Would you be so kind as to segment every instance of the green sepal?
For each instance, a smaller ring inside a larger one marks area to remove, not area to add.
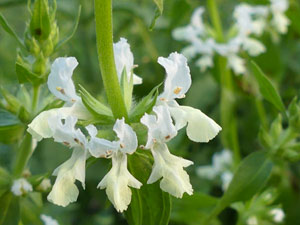
[[[164,0],[153,0],[156,5],[156,9],[152,20],[149,28],[151,30],[153,30],[154,27],[157,19],[162,15],[163,11],[163,4]]]
[[[26,48],[22,40],[18,37],[16,33],[8,23],[3,15],[0,12],[0,24],[6,32],[12,36],[18,43],[22,48],[26,49]]]
[[[126,219],[129,225],[166,225],[169,223],[171,208],[171,199],[168,193],[164,192],[160,189],[159,182],[155,182],[154,184],[147,184],[147,181],[150,175],[152,169],[153,159],[149,151],[142,150],[138,150],[135,154],[128,156],[128,167],[131,174],[144,185],[139,189],[131,188],[132,192],[132,199],[127,211],[125,213]]]
[[[74,25],[71,34],[59,41],[55,47],[55,51],[57,50],[69,41],[74,35],[78,27],[79,22],[81,13],[81,4],[78,9],[77,15],[75,20],[75,24]]]
[[[0,93],[4,98],[6,102],[6,106],[5,108],[9,111],[15,114],[17,114],[22,104],[21,103],[15,96],[10,93],[0,85]]]
[[[149,94],[140,101],[131,111],[129,115],[129,121],[132,122],[139,122],[141,118],[145,113],[149,113],[151,112],[153,107],[155,106],[158,94],[158,89],[161,84],[159,84],[151,90]]]
[[[125,104],[127,111],[130,111],[132,102],[133,83],[133,73],[131,73],[130,79],[128,82],[128,78],[125,66],[124,69],[123,69],[120,81],[121,90]]]
[[[271,82],[267,77],[256,63],[252,61],[251,64],[252,70],[255,77],[259,86],[259,89],[262,96],[280,111],[284,113],[285,113],[285,107],[281,98],[278,92]]]
[[[8,191],[0,197],[0,225],[18,225],[20,220],[20,209],[19,198],[13,195],[11,191]]]
[[[28,182],[30,182],[34,188],[41,184],[41,183],[44,179],[49,177],[51,174],[52,173],[48,172],[44,174],[42,174],[31,176],[28,178],[27,177]]]
[[[90,112],[95,116],[95,120],[96,120],[100,123],[106,124],[108,123],[112,123],[114,120],[113,115],[110,109],[95,98],[86,90],[80,85],[79,86],[79,92],[81,96],[82,100],[83,103]]]
[[[20,139],[23,134],[24,130],[24,124],[13,114],[5,110],[0,109],[0,142],[3,143],[7,144],[12,143]]]
[[[36,0],[34,4],[32,15],[30,23],[30,31],[32,36],[34,37],[38,40],[46,40],[49,36],[51,32],[51,19],[49,14],[49,10],[48,1],[46,0]]]

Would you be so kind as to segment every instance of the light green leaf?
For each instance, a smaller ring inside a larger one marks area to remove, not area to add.
[[[0,142],[5,144],[12,143],[18,140],[22,135],[24,131],[24,126],[21,122],[16,116],[5,110],[0,109]]]
[[[75,22],[74,26],[71,33],[66,37],[59,41],[57,45],[55,46],[55,50],[57,50],[69,41],[74,35],[78,27],[79,22],[81,13],[81,4],[78,9],[78,11]]]
[[[31,35],[37,39],[38,40],[46,40],[49,36],[51,32],[51,22],[49,14],[49,10],[48,1],[46,0],[36,0],[34,4],[34,6],[30,23],[30,29]]]
[[[125,213],[126,218],[129,225],[167,225],[169,221],[171,209],[171,199],[169,194],[162,191],[159,186],[159,182],[152,184],[147,184],[147,180],[150,175],[152,168],[153,160],[150,154],[136,152],[136,153],[128,157],[128,167],[133,176],[143,183],[141,189],[132,189],[132,200],[127,211]]]
[[[131,73],[130,79],[128,82],[128,78],[125,66],[124,68],[121,76],[120,83],[121,89],[123,97],[126,107],[127,111],[130,111],[131,107],[132,100],[133,84],[133,73]]]
[[[44,79],[40,77],[36,74],[30,71],[25,65],[18,62],[16,62],[16,71],[19,82],[20,83],[29,83],[29,82],[33,84],[39,84],[44,82]]]
[[[272,170],[273,164],[264,151],[258,151],[260,152],[255,152],[250,155],[243,160],[237,169],[231,182],[227,190],[211,214],[210,213],[209,219],[213,218],[217,215],[224,209],[231,204],[235,202],[244,201],[250,200],[258,191],[260,191],[267,181],[270,176]]]
[[[23,42],[17,35],[10,25],[8,23],[2,14],[0,12],[0,24],[7,33],[9,34],[17,41],[19,45],[25,49],[26,49],[26,48]]]
[[[252,61],[251,64],[251,68],[252,66],[253,73],[258,83],[261,95],[268,101],[276,107],[279,111],[283,112],[285,111],[285,107],[280,96],[278,92],[275,88],[271,82],[266,76],[256,63]]]
[[[153,88],[148,95],[141,100],[132,110],[129,115],[129,118],[130,122],[139,122],[141,118],[145,113],[149,113],[151,112],[153,107],[155,106],[158,94],[158,89],[161,84],[159,84],[159,85]]]
[[[153,0],[157,7],[155,11],[154,17],[153,18],[149,29],[152,30],[154,27],[157,19],[162,15],[163,11],[163,6],[164,0]]]

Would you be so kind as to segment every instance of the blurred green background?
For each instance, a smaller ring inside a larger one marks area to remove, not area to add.
[[[143,84],[135,87],[135,98],[139,99],[145,95],[156,85],[163,81],[165,74],[164,70],[156,61],[159,56],[167,57],[171,52],[180,51],[186,44],[172,39],[171,33],[173,29],[188,24],[193,10],[200,5],[205,5],[205,1],[195,0],[165,0],[164,11],[163,15],[159,18],[153,32],[148,29],[156,7],[151,0],[114,0],[114,42],[118,41],[121,36],[127,38],[135,57],[135,64],[139,65],[134,72],[143,78]],[[81,0],[58,0],[57,19],[61,37],[70,33],[75,20],[78,6],[82,4],[82,12],[77,32],[70,41],[57,52],[55,56],[75,56],[79,62],[73,78],[76,84],[80,83],[93,94],[100,96],[104,94],[97,58],[94,20],[93,11],[93,1]],[[288,33],[282,37],[278,43],[273,43],[268,33],[261,38],[267,49],[265,53],[254,59],[274,82],[287,105],[295,95],[300,94],[300,2],[296,0],[291,0],[288,15],[291,21]],[[78,201],[64,208],[45,202],[44,213],[51,215],[63,225],[73,224],[84,225],[97,224],[102,225],[127,224],[123,216],[115,212],[103,191],[95,188],[109,168],[107,160],[100,160],[87,169],[86,190],[81,190]],[[217,196],[222,195],[222,189],[213,182],[199,178],[195,173],[195,168],[200,165],[210,164],[212,155],[216,152],[222,150],[220,136],[215,139],[208,144],[201,144],[189,142],[182,131],[172,142],[170,147],[174,154],[180,155],[194,161],[194,165],[188,169],[195,192],[202,192]],[[260,148],[257,137],[260,126],[253,96],[245,84],[248,77],[237,76],[235,80],[237,91],[238,128],[242,154],[244,156]],[[191,71],[193,84],[184,101],[185,105],[189,105],[198,108],[218,122],[219,118],[220,88],[217,74],[213,69],[202,74],[191,60],[189,64]],[[283,204],[286,215],[286,224],[295,225],[300,223],[300,168],[299,163],[287,165],[288,170],[279,172],[277,176],[284,176],[286,183],[278,186],[280,194],[278,201]],[[51,171],[67,159],[70,155],[70,150],[48,139],[40,143],[30,162],[30,167],[33,174]],[[15,61],[18,46],[16,42],[0,28],[0,84],[14,92],[17,88],[17,79],[15,69]],[[26,7],[26,1],[0,0],[0,10],[22,38],[25,28],[25,24],[29,17]],[[268,2],[261,0],[246,1],[219,0],[218,3],[225,31],[233,21],[232,14],[235,5],[245,1],[252,4],[264,4]],[[14,146],[0,145],[0,164],[10,168],[15,151]],[[236,212],[230,209],[221,214],[223,224],[233,224],[236,219]],[[278,112],[265,102],[268,119],[272,121]],[[179,222],[171,219],[170,224],[197,224],[197,217],[190,222]]]

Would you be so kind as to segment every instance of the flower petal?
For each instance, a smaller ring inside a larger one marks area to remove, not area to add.
[[[57,178],[53,187],[47,198],[51,202],[57,205],[63,206],[64,207],[71,203],[76,201],[79,194],[78,188],[75,184],[75,180],[79,180],[82,184],[83,187],[85,187],[85,166],[87,154],[85,150],[81,148],[74,148],[71,158],[57,168],[53,173]]]
[[[74,84],[72,80],[73,70],[75,69],[78,64],[76,58],[72,57],[60,57],[55,60],[52,65],[50,74],[49,74],[48,78],[48,82],[47,82],[49,90],[58,98],[64,101],[69,102],[73,102],[78,100],[79,98],[76,94],[76,92]]]
[[[116,43],[113,45],[114,51],[114,56],[116,65],[117,73],[120,80],[123,71],[125,68],[128,78],[129,81],[130,79],[130,77],[133,71],[132,71],[134,67],[134,58],[132,53],[130,49],[130,46],[125,38],[120,38],[120,41]],[[134,74],[133,77],[133,84],[141,84],[143,79]]]
[[[137,149],[138,143],[136,134],[132,128],[128,125],[125,123],[125,119],[123,117],[121,120],[119,119],[118,118],[113,128],[119,139],[119,150],[123,152],[123,153],[132,154]]]
[[[168,100],[172,100],[176,98],[184,98],[186,92],[187,92],[191,85],[191,79],[190,70],[187,64],[187,60],[185,56],[176,52],[175,53],[171,53],[168,58],[160,57],[158,59],[158,63],[162,65],[165,68],[167,75],[166,79],[164,83],[164,92],[160,95],[160,99],[162,98]]]
[[[186,127],[187,134],[190,140],[197,142],[207,142],[214,138],[219,132],[222,128],[210,118],[203,113],[199,110],[191,107],[185,106],[179,106],[177,107],[169,107],[171,115],[174,119],[176,124],[176,128],[179,130],[187,124],[187,129]]]
[[[129,186],[139,189],[142,185],[139,181],[130,174],[127,168],[127,155],[123,153],[119,152],[113,154],[112,161],[112,168],[101,181],[97,187],[102,189],[106,188],[106,192],[109,199],[112,203],[118,212],[122,212],[127,209],[131,201],[131,197],[132,193]]]
[[[163,191],[165,191],[178,198],[181,198],[185,192],[190,195],[194,192],[190,182],[189,176],[183,168],[189,166],[193,164],[193,162],[176,156],[172,155],[169,151],[166,144],[161,144],[157,143],[152,147],[151,151],[153,155],[154,159],[154,163],[153,167],[152,172],[147,182],[149,184],[153,183],[162,177],[162,179],[160,182],[160,186]]]

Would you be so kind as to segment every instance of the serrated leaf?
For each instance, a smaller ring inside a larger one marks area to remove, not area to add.
[[[258,83],[260,92],[263,97],[272,104],[280,111],[283,112],[285,111],[285,107],[280,96],[278,92],[275,88],[271,82],[266,76],[256,63],[252,61],[251,64],[251,68],[252,66],[253,73]]]
[[[57,50],[69,41],[74,35],[78,27],[79,22],[81,13],[81,4],[78,9],[78,12],[76,17],[74,26],[71,33],[66,37],[59,41],[57,45],[55,46],[55,50]]]
[[[79,86],[80,90],[79,91],[81,95],[82,101],[83,103],[86,107],[96,118],[99,122],[108,123],[110,123],[114,121],[114,119],[112,113],[110,109],[95,98],[86,90],[80,85]]]
[[[212,218],[219,214],[221,211],[231,204],[235,202],[246,201],[251,199],[257,192],[261,190],[266,183],[271,173],[273,165],[272,161],[268,158],[266,153],[262,151],[258,151],[260,152],[255,152],[246,157],[240,164],[236,171],[232,180],[227,190],[220,200],[218,204],[209,217]]]
[[[158,94],[158,89],[161,84],[159,84],[159,85],[153,88],[148,95],[141,100],[133,109],[130,113],[129,116],[129,121],[132,122],[139,122],[141,118],[145,113],[149,113],[151,112],[153,107],[155,106]]]
[[[1,197],[0,198],[0,225],[18,225],[20,218],[20,213],[19,198],[18,198],[15,196],[9,191],[8,191]]]
[[[10,25],[9,25],[4,16],[0,13],[0,24],[6,32],[12,36],[18,43],[22,48],[26,49],[26,48],[23,42],[17,35]]]
[[[127,211],[126,210],[125,214],[128,224],[133,225],[168,225],[171,209],[171,199],[168,193],[164,192],[160,189],[159,182],[152,184],[147,184],[147,180],[151,173],[153,160],[150,154],[144,153],[140,153],[136,152],[135,154],[128,156],[128,166],[129,170],[133,176],[143,183],[143,186],[139,189],[132,189],[132,200]]]
[[[12,143],[18,140],[22,135],[24,131],[24,126],[21,122],[16,116],[9,112],[5,110],[0,109],[0,142],[5,144]]]
[[[34,6],[30,23],[30,27],[31,35],[35,37],[36,39],[41,40],[46,40],[50,34],[51,30],[51,23],[49,14],[49,10],[48,1],[46,0],[36,0],[34,4]]]

